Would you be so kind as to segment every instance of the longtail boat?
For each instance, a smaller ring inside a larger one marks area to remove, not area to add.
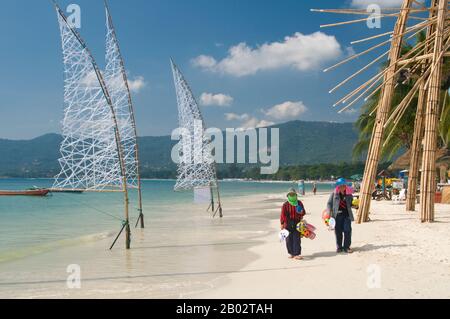
[[[48,195],[49,191],[48,189],[32,189],[28,190],[0,190],[0,196],[29,196],[44,197]]]

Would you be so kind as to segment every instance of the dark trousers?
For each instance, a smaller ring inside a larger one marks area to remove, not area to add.
[[[346,250],[350,248],[351,246],[352,228],[351,223],[352,223],[349,217],[342,213],[337,215],[336,220],[336,224],[335,231],[336,237],[337,249],[342,249]]]
[[[288,252],[291,256],[300,256],[301,254],[301,237],[299,232],[295,230],[296,231],[290,231],[290,235],[288,236],[286,240],[286,244]]]

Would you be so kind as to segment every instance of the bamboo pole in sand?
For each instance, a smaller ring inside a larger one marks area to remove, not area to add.
[[[410,157],[410,162],[408,178],[406,209],[408,211],[415,211],[416,205],[416,197],[419,174],[419,163],[422,147],[422,143],[424,132],[424,111],[427,94],[427,90],[425,90],[425,82],[422,83],[420,88],[416,113],[414,131]],[[435,30],[435,26],[430,26],[427,32],[427,40],[432,35]],[[435,7],[438,0],[433,0],[430,7]],[[425,69],[427,64],[422,63],[423,72]],[[429,53],[429,48],[427,48],[425,52]],[[433,11],[430,15],[434,15]]]
[[[421,210],[421,222],[434,222],[434,210],[436,186],[436,155],[437,145],[439,110],[439,103],[441,87],[442,73],[442,52],[444,49],[444,31],[448,4],[447,0],[439,0],[437,16],[438,16],[436,27],[436,35],[434,49],[433,64],[435,67],[429,81],[427,102],[424,115],[425,119],[425,126],[422,169],[420,202]]]

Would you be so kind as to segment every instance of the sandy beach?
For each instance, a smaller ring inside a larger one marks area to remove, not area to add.
[[[0,265],[0,298],[240,298],[450,298],[450,205],[437,205],[437,223],[420,225],[418,213],[406,214],[403,205],[394,205],[390,202],[374,202],[370,223],[353,226],[355,254],[349,255],[336,255],[333,234],[322,224],[321,217],[328,195],[307,196],[303,198],[308,214],[305,219],[318,228],[316,240],[303,240],[303,261],[288,260],[285,246],[278,241],[280,207],[284,199],[282,194],[260,194],[224,200],[225,216],[223,220],[213,219],[199,206],[187,205],[185,211],[186,227],[176,230],[177,237],[169,236],[170,225],[153,220],[144,231],[134,230],[132,251],[126,252],[121,246],[110,252],[107,248],[112,238],[83,243],[53,250]],[[67,267],[74,264],[81,267],[81,289],[67,289]],[[155,232],[167,228],[167,236]]]
[[[371,216],[372,222],[364,225],[353,225],[353,246],[355,253],[351,255],[336,255],[334,248],[334,236],[322,224],[320,214],[328,196],[321,195],[316,197],[305,197],[304,203],[310,213],[306,218],[309,222],[318,227],[317,238],[313,241],[304,239],[302,244],[305,260],[301,261],[288,260],[284,247],[277,242],[276,237],[280,224],[276,221],[271,222],[272,233],[263,239],[264,243],[250,249],[250,253],[257,254],[259,258],[245,267],[239,272],[231,274],[226,278],[229,282],[218,288],[193,297],[208,298],[376,298],[450,298],[450,239],[448,235],[450,230],[450,205],[437,205],[437,222],[433,224],[420,224],[418,213],[410,214],[405,213],[403,205],[394,205],[390,202],[374,202]],[[278,203],[274,200],[273,212],[276,213]],[[376,285],[373,280],[378,275],[381,281]]]

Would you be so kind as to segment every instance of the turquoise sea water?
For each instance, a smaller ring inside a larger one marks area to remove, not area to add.
[[[62,245],[75,244],[81,241],[90,241],[114,235],[120,229],[123,216],[123,202],[121,193],[100,193],[66,194],[52,194],[45,198],[23,197],[0,197],[0,263],[47,251]],[[146,180],[143,184],[143,204],[147,224],[166,222],[177,218],[183,210],[183,203],[193,204],[193,192],[173,193],[174,181]],[[269,183],[234,181],[225,181],[220,183],[221,194],[224,198],[262,193],[270,193],[279,194],[285,192],[289,187],[297,186],[293,183]],[[34,186],[46,188],[51,186],[53,180],[45,179],[5,179],[0,181],[0,190],[26,189]],[[130,208],[131,221],[134,225],[138,214],[137,209],[137,192],[132,190]],[[331,191],[331,184],[318,184],[318,191]],[[311,192],[311,185],[307,184],[305,189]]]

